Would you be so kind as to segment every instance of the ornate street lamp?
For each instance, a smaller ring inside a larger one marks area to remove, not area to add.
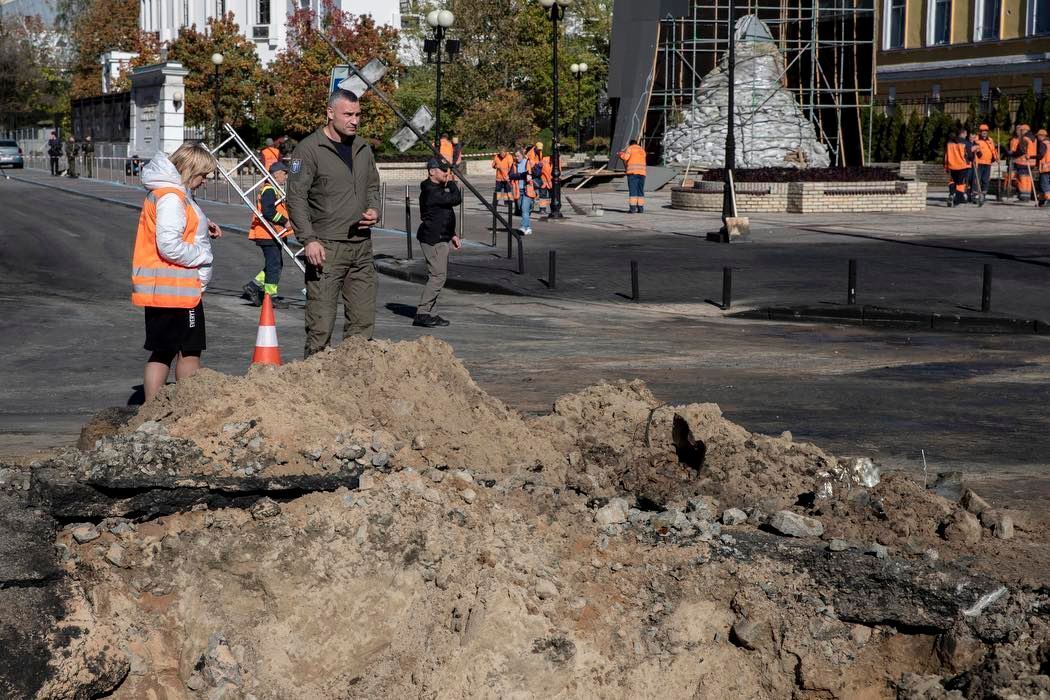
[[[549,14],[552,28],[552,62],[553,84],[552,137],[552,187],[549,219],[560,219],[565,218],[561,212],[561,183],[559,129],[559,106],[558,37],[558,22],[564,17],[566,8],[571,5],[572,0],[538,0]]]
[[[224,61],[224,57],[222,53],[216,52],[211,55],[211,61],[214,66],[214,99],[215,121],[215,143],[218,144],[221,139],[221,128],[222,122],[220,112],[221,86],[220,74],[221,66]]]
[[[459,40],[445,40],[446,31],[454,24],[455,16],[450,10],[432,10],[426,17],[427,24],[433,29],[434,39],[425,39],[424,44],[428,64],[436,59],[435,141],[435,146],[439,149],[442,130],[441,125],[442,90],[442,48],[450,57],[459,52]]]
[[[576,105],[577,127],[576,152],[580,152],[582,145],[582,120],[580,117],[580,91],[582,78],[588,69],[588,65],[584,62],[571,64],[570,69],[576,81]]]

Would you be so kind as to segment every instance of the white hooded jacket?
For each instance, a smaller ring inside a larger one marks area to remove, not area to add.
[[[177,195],[170,193],[160,197],[156,203],[156,241],[159,255],[165,260],[184,267],[197,269],[202,289],[206,288],[211,279],[213,258],[208,230],[208,219],[194,201],[192,194],[184,185],[180,174],[164,152],[159,152],[141,170],[141,181],[147,192],[162,188],[177,188],[186,193],[186,200],[193,208],[198,218],[198,226],[192,243],[184,242],[183,235],[186,225],[185,206]]]

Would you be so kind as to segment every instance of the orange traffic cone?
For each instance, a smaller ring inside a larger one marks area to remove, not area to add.
[[[264,295],[257,335],[257,340],[251,364],[259,364],[281,366],[281,361],[273,309],[270,294]]]

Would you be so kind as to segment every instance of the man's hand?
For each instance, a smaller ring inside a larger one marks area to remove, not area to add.
[[[460,238],[458,235],[454,235],[451,240],[451,244],[453,248],[457,250],[461,248],[462,243]]]
[[[222,237],[223,232],[219,226],[213,222],[209,221],[208,224],[208,234],[210,238],[215,239]]]
[[[318,268],[323,267],[326,260],[326,255],[323,245],[318,241],[314,240],[307,243],[305,247],[305,256],[307,261],[313,266]]]
[[[374,226],[378,222],[379,214],[376,210],[370,208],[364,212],[362,218],[358,223],[358,227],[367,228]]]

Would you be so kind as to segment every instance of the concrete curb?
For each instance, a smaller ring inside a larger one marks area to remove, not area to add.
[[[997,334],[1035,334],[1050,335],[1050,322],[1037,319],[1023,319],[999,316],[969,316],[869,306],[841,306],[803,307],[764,307],[728,314],[732,318],[752,319],[785,322],[848,324],[877,328],[901,329],[930,332],[955,332]]]
[[[446,281],[445,287],[461,291],[514,296],[532,296],[523,291],[501,284],[462,279],[449,276]],[[419,284],[425,284],[428,278],[425,273],[415,269],[410,269],[404,266],[407,261],[384,256],[374,258],[377,271],[385,275],[406,281]]]

